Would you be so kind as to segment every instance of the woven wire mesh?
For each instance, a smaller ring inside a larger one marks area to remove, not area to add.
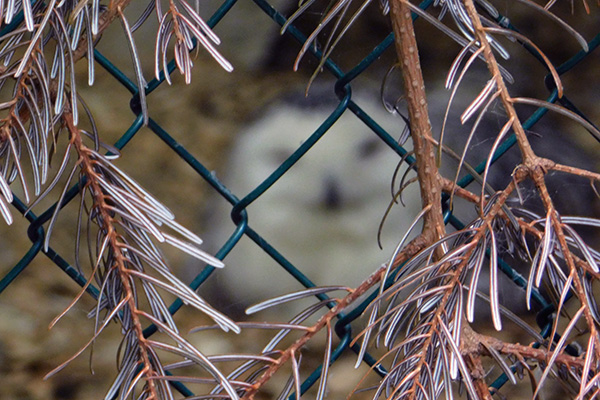
[[[260,201],[263,193],[272,186],[277,184],[278,179],[313,146],[319,146],[318,141],[343,113],[354,113],[367,128],[372,131],[402,158],[407,152],[395,139],[353,101],[351,90],[354,82],[384,54],[393,52],[394,36],[390,34],[353,67],[343,70],[332,59],[325,61],[323,75],[331,75],[335,80],[332,90],[339,96],[339,105],[314,133],[264,181],[248,194],[233,193],[217,179],[202,159],[198,159],[154,119],[151,110],[148,128],[167,145],[172,157],[179,157],[217,193],[231,204],[231,215],[235,228],[232,235],[217,253],[217,258],[224,259],[244,234],[250,238],[304,286],[309,287],[320,283],[311,281],[263,237],[263,232],[255,231],[249,223],[246,209],[251,203]],[[13,267],[4,266],[4,275],[0,282],[0,295],[29,267],[36,257],[46,257],[81,287],[88,281],[71,265],[71,254],[63,254],[52,247],[43,252],[44,227],[55,211],[56,204],[38,213],[31,212],[22,201],[16,196],[13,205],[28,221],[27,235],[31,243],[30,248]],[[137,145],[133,139],[144,129],[144,122],[139,103],[138,86],[97,49],[94,56],[97,64],[107,71],[117,83],[131,93],[130,106],[134,121],[113,145],[120,150]],[[340,316],[335,329],[340,338],[339,346],[332,352],[330,363],[335,363],[343,353],[357,351],[357,345],[349,345],[354,337],[349,324],[364,310],[375,295],[375,293],[349,314]],[[589,43],[589,52],[579,51],[556,69],[561,76],[573,75],[576,67],[592,58],[597,65],[587,70],[597,70],[598,52],[597,48],[600,44],[600,31]],[[557,102],[593,123],[580,109],[580,105],[571,99],[568,85],[561,99],[549,73],[543,78],[548,90],[547,102]],[[540,296],[537,300],[544,306],[537,316],[540,331],[543,337],[550,335],[553,307],[550,302]],[[254,0],[254,5],[271,18],[274,23],[282,27],[287,19],[268,2],[263,0]],[[237,5],[235,0],[223,2],[207,23],[214,28]],[[198,289],[214,271],[214,267],[206,266],[189,284],[194,289]],[[547,109],[537,109],[524,123],[525,129],[533,129],[546,115]],[[291,23],[284,34],[303,44],[309,32],[303,32]],[[501,263],[502,269],[518,286],[525,287],[526,281],[506,263]],[[494,157],[494,161],[502,157],[517,141],[511,136],[499,147]],[[303,382],[302,391],[306,391],[319,379],[320,366]],[[465,225],[447,209],[445,216],[447,223],[459,229]],[[162,79],[151,81],[144,90],[148,96],[166,82]],[[79,187],[74,185],[68,192],[62,208],[78,196]],[[495,18],[498,23],[507,28],[518,30],[501,15]],[[458,181],[459,186],[467,187],[475,180],[470,174]],[[543,63],[535,49],[525,44],[531,58]],[[492,386],[497,388],[503,385],[508,379],[501,373]],[[176,313],[184,303],[177,299],[170,307],[171,313]],[[85,289],[91,297],[96,297],[99,291],[92,284]],[[486,161],[483,157],[475,168],[478,173],[482,173]],[[318,60],[321,56],[321,52],[312,45],[310,51]],[[432,5],[433,0],[426,0],[419,6],[425,10]],[[193,395],[185,386],[181,385],[177,388],[185,395]],[[373,366],[375,360],[367,354],[364,361]],[[150,336],[157,330],[151,325],[145,332]],[[160,97],[148,97],[150,102],[160,102]],[[175,61],[169,63],[169,71],[175,70]],[[381,376],[387,373],[380,366],[377,371]],[[2,34],[12,27],[5,26]],[[410,163],[414,160],[409,156],[406,161]]]

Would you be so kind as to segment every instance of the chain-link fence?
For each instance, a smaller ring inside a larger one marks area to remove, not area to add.
[[[398,137],[390,134],[355,101],[353,89],[363,74],[367,74],[382,57],[393,55],[394,36],[390,34],[355,65],[342,69],[333,58],[325,62],[319,79],[335,78],[330,91],[338,96],[339,102],[314,133],[306,132],[307,139],[263,181],[248,193],[232,193],[205,164],[205,160],[196,157],[153,117],[154,107],[161,107],[161,97],[150,95],[166,83],[164,79],[151,81],[145,89],[150,108],[148,128],[168,146],[169,157],[180,157],[192,171],[209,184],[208,189],[223,197],[231,206],[232,234],[217,252],[216,257],[227,261],[226,257],[244,234],[307,288],[322,282],[311,282],[284,252],[270,245],[268,239],[270,233],[253,230],[251,204],[259,203],[266,190],[277,185],[280,178],[314,146],[321,146],[319,141],[344,113],[354,113],[358,118],[355,123],[365,125],[365,135],[375,135],[397,154],[397,158],[410,163],[414,160],[398,142]],[[28,220],[27,235],[31,242],[30,248],[14,266],[3,265],[3,277],[0,281],[0,291],[4,296],[11,295],[8,287],[26,271],[34,259],[46,257],[80,286],[84,286],[88,280],[73,266],[72,255],[55,250],[51,245],[47,250],[43,249],[46,225],[54,214],[56,205],[32,211],[16,195],[12,204]],[[560,98],[551,78],[543,68],[527,70],[534,62],[544,65],[536,50],[528,44],[522,44],[530,58],[522,63],[519,73],[527,75],[527,81],[544,81],[548,91],[548,103],[559,103],[593,124],[597,118],[598,89],[593,89],[597,98],[581,98],[566,85],[564,97]],[[144,129],[144,118],[141,111],[137,85],[96,49],[95,62],[110,74],[116,82],[131,93],[130,107],[135,120],[113,146],[131,157],[145,157],[132,151],[124,152],[129,147],[134,147],[147,138],[146,132],[138,141],[137,137]],[[588,43],[590,52],[580,51],[573,55],[563,50],[561,56],[566,60],[556,69],[566,80],[585,80],[597,88],[598,54],[597,48],[600,43],[600,32]],[[352,321],[365,309],[376,295],[372,294],[357,308],[338,319],[335,330],[341,340],[329,359],[334,363],[346,352],[358,352],[358,345],[349,346],[356,334],[349,327]],[[537,299],[542,307],[536,318],[541,335],[546,338],[551,332],[553,305],[540,294]],[[258,7],[280,27],[286,23],[286,17],[265,0],[254,0],[253,7]],[[234,0],[224,2],[207,22],[212,27],[217,27],[222,19],[239,5]],[[525,129],[534,130],[537,124],[547,118],[547,109],[533,111],[524,124]],[[206,266],[190,283],[190,288],[199,289],[214,272],[214,267]],[[309,32],[303,32],[292,23],[286,27],[284,36],[293,38],[300,44],[304,43]],[[507,264],[501,263],[503,272],[519,286],[526,287],[526,281]],[[496,152],[494,159],[500,159],[516,142],[513,136],[505,140]],[[78,198],[79,186],[75,185],[67,193],[61,206],[65,207]],[[302,390],[306,391],[319,379],[320,366],[302,383]],[[445,220],[459,230],[466,221],[461,221],[446,208]],[[518,30],[503,15],[489,15],[504,28]],[[474,177],[467,173],[457,184],[466,188],[474,182]],[[482,173],[487,159],[484,154],[474,165],[477,173]],[[169,312],[176,313],[183,304],[179,298],[170,305]],[[99,289],[90,284],[86,290],[89,296],[96,297]],[[498,387],[507,381],[506,375],[501,374],[493,386]],[[318,61],[323,54],[312,46],[308,49]],[[423,10],[432,7],[433,0],[428,0],[419,5]],[[578,67],[591,71],[589,76],[581,77]],[[193,394],[182,385],[177,388],[185,395]],[[376,361],[367,354],[364,361],[372,365]],[[169,71],[176,70],[175,61],[169,61]],[[156,328],[148,328],[147,334],[151,336]],[[441,51],[429,43],[436,55]],[[385,375],[386,371],[379,366],[378,373]],[[211,79],[206,76],[198,76],[194,79]],[[12,27],[4,26],[2,35]],[[279,85],[278,80],[273,80],[272,85]],[[333,159],[336,150],[331,148]],[[445,198],[445,208],[449,199]],[[432,56],[425,54],[424,59]]]

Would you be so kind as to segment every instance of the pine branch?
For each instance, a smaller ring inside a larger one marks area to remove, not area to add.
[[[125,396],[136,393],[143,398],[159,399],[172,397],[168,378],[156,351],[166,351],[188,360],[210,373],[218,384],[222,385],[233,399],[237,398],[236,391],[217,367],[183,338],[179,333],[176,325],[157,289],[166,290],[208,315],[225,331],[232,330],[239,333],[239,327],[227,318],[212,308],[192,290],[173,276],[164,262],[164,258],[151,239],[170,244],[192,255],[202,261],[221,268],[223,264],[196,247],[201,241],[192,233],[175,222],[171,212],[125,175],[110,164],[108,160],[86,145],[81,131],[76,127],[71,113],[64,113],[63,120],[70,137],[70,145],[77,154],[78,158],[75,168],[79,169],[83,184],[82,196],[91,195],[91,207],[82,207],[98,228],[97,236],[88,246],[90,253],[94,255],[92,276],[101,287],[97,308],[90,314],[98,320],[101,312],[106,313],[100,327],[96,327],[94,337],[78,354],[91,344],[104,329],[109,321],[115,319],[122,325],[125,346],[118,375],[107,395],[108,399],[118,392]],[[148,339],[144,335],[143,320],[150,322],[174,341],[176,346]],[[150,313],[140,308],[141,292],[141,288],[151,309]],[[186,240],[182,240],[165,231],[161,226],[168,227]],[[48,377],[63,369],[72,358],[49,373]],[[150,275],[146,268],[154,269],[163,279]],[[140,381],[145,381],[144,387],[138,393],[136,387]]]

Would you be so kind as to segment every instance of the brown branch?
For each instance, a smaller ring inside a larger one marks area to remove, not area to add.
[[[448,179],[444,177],[440,177],[441,181],[441,186],[444,193],[451,194],[453,193],[456,196],[460,197],[472,203],[477,204],[480,202],[480,196],[475,194],[472,192],[457,185],[455,181]]]
[[[442,320],[441,316],[445,311],[445,307],[452,295],[454,286],[462,285],[460,277],[470,258],[477,246],[475,244],[479,242],[486,233],[487,227],[491,226],[491,222],[500,212],[506,200],[515,188],[516,183],[524,178],[523,174],[516,174],[515,179],[509,183],[507,187],[499,195],[496,202],[491,208],[489,212],[484,218],[484,223],[466,246],[470,246],[463,256],[463,260],[458,266],[454,266],[450,263],[447,264],[448,268],[443,267],[439,270],[441,275],[447,272],[449,267],[454,269],[447,285],[449,289],[445,291],[443,298],[438,302],[435,314],[432,319],[431,325],[428,331],[428,336],[422,345],[423,351],[418,362],[414,368],[421,369],[425,363],[425,358],[428,348],[431,344],[433,337],[432,333],[438,331],[437,322]],[[419,383],[416,377],[413,381],[413,387],[409,392],[416,394]],[[474,342],[465,342],[461,337],[461,348],[478,345]],[[484,380],[475,381],[475,383],[478,391],[483,391]],[[478,366],[474,364],[467,364],[475,369],[470,370],[472,376],[477,376],[477,370]],[[466,326],[471,330],[466,321],[462,327]],[[419,238],[427,238],[424,234]],[[489,397],[483,396],[481,397],[486,399]],[[487,392],[487,385],[485,387]]]
[[[493,398],[487,385],[485,381],[485,372],[479,354],[464,354],[463,357],[468,368],[470,372],[472,380],[474,384],[475,389],[479,397],[479,399],[492,400]]]
[[[421,70],[418,51],[410,9],[404,0],[394,0],[390,2],[392,23],[395,36],[395,44],[404,83],[405,97],[407,101],[411,133],[422,200],[422,207],[431,207],[424,217],[423,233],[432,243],[445,235],[445,227],[442,214],[441,201],[442,184],[435,159],[435,149],[432,138],[432,129],[430,123],[423,76]]]
[[[562,224],[558,213],[554,207],[552,200],[545,183],[544,177],[548,170],[556,165],[553,161],[536,157],[536,162],[529,170],[530,177],[534,182],[545,208],[550,214],[550,218],[565,261],[573,277],[573,286],[579,300],[584,307],[584,316],[589,327],[593,327],[595,323],[585,292],[585,288],[579,273],[577,273],[577,268],[575,260],[575,255],[571,253],[569,246],[566,240]],[[600,346],[596,346],[596,350],[597,356],[600,357]]]
[[[515,133],[523,158],[523,164],[536,187],[546,210],[551,216],[551,222],[556,234],[564,259],[572,273],[574,288],[580,301],[584,306],[584,316],[589,327],[594,327],[595,323],[585,294],[585,290],[579,274],[573,272],[577,271],[574,258],[566,241],[564,232],[559,218],[545,183],[545,175],[549,169],[568,170],[565,166],[557,166],[555,162],[537,156],[531,146],[514,108],[513,101],[508,92],[500,73],[497,62],[492,52],[479,16],[475,8],[473,0],[465,0],[465,6],[474,28],[476,38],[481,44],[486,62],[496,84],[505,110],[512,121],[512,127]],[[596,175],[588,172],[584,175],[596,179]],[[600,350],[597,345],[596,353],[600,358]]]
[[[432,327],[428,332],[434,332],[439,328],[435,325],[441,320],[441,316],[445,311],[446,305],[451,297],[454,287],[462,285],[460,277],[477,246],[472,244],[476,244],[481,241],[492,221],[500,211],[509,195],[514,190],[518,177],[515,177],[498,197],[496,202],[484,218],[484,222],[468,244],[470,247],[462,257],[463,261],[455,268],[448,284],[452,288],[445,291],[443,298],[439,302],[434,316],[432,320]],[[464,332],[473,332],[467,321],[463,321],[460,342],[461,351],[468,353],[474,351],[468,349],[479,348],[478,343],[471,335],[464,336]],[[480,394],[480,398],[489,399],[486,395],[482,396],[483,390],[482,384],[483,380],[476,377],[479,375],[478,369],[482,366],[476,363],[467,363],[471,375],[475,380],[476,389]],[[423,352],[416,368],[422,368],[427,350],[434,336],[430,335],[423,344]],[[448,269],[441,268],[440,274],[445,273]],[[489,394],[485,385],[485,392]],[[448,268],[453,268],[450,263]]]
[[[500,353],[508,355],[512,355],[518,358],[532,359],[546,363],[553,351],[546,349],[535,348],[517,343],[507,343],[497,338],[481,334],[475,331],[467,324],[463,326],[463,337],[469,337],[473,343],[485,343],[488,347],[492,348]],[[580,357],[575,357],[561,352],[557,357],[555,362],[560,365],[582,369],[585,362],[584,358]],[[464,354],[480,355],[488,353],[483,346],[470,347]]]
[[[98,25],[98,33],[93,39],[100,37],[104,31],[119,15],[119,9],[124,10],[132,0],[111,0],[107,9],[99,16]],[[76,63],[80,59],[87,55],[88,45],[87,35],[83,35],[77,47],[73,52],[73,62]]]
[[[338,301],[337,305],[324,315],[312,326],[308,330],[308,332],[301,337],[284,351],[281,355],[244,394],[242,400],[252,400],[260,388],[267,383],[276,372],[302,348],[335,317],[349,305],[358,299],[381,280],[385,274],[387,269],[386,264],[372,274],[360,285],[348,295]],[[426,247],[428,242],[424,235],[420,235],[411,241],[396,257],[393,262],[393,267],[400,265],[408,260]]]
[[[600,174],[596,173],[583,169],[575,167],[564,165],[558,163],[554,163],[549,169],[562,172],[587,178],[591,180],[600,181]]]
[[[524,164],[528,167],[532,166],[537,158],[528,140],[524,129],[514,108],[513,103],[506,86],[502,78],[498,64],[493,54],[478,12],[475,7],[473,0],[465,0],[464,4],[473,26],[476,38],[480,43],[489,70],[496,84],[497,90],[499,92],[501,101],[509,119],[512,120],[512,127],[516,136],[519,147],[523,156]]]
[[[134,291],[126,263],[126,258],[122,252],[120,236],[114,228],[116,224],[110,212],[110,207],[106,201],[106,197],[96,180],[97,174],[94,169],[94,161],[89,157],[90,149],[83,143],[83,139],[79,130],[74,123],[71,112],[65,112],[62,119],[70,134],[70,140],[79,156],[78,163],[81,169],[81,173],[87,178],[86,186],[90,188],[93,199],[93,208],[100,214],[95,219],[101,222],[100,229],[104,231],[113,255],[113,261],[110,267],[117,269],[129,307],[134,330],[139,346],[139,354],[141,358],[142,372],[148,378],[159,376],[154,369],[150,360],[150,350],[143,332],[143,328],[140,319]],[[147,379],[147,388],[151,398],[159,399],[155,381],[151,379]],[[98,257],[102,257],[101,253]]]
[[[22,107],[18,100],[25,98],[28,93],[31,93],[27,86],[28,80],[31,85],[36,85],[36,82],[29,73],[32,67],[34,58],[39,55],[40,51],[39,41],[34,48],[30,57],[27,61],[22,74],[17,79],[16,77],[14,96],[7,104],[10,104],[5,118],[0,119],[0,143],[2,143],[9,139],[13,126],[16,125],[15,121],[27,121],[32,117],[28,107]]]

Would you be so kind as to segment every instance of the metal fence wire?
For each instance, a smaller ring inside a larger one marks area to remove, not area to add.
[[[147,127],[167,145],[173,157],[179,157],[231,205],[231,215],[236,227],[233,233],[216,254],[217,258],[224,259],[244,234],[259,246],[283,268],[307,288],[319,284],[310,280],[286,258],[286,254],[271,246],[264,237],[268,237],[268,232],[255,231],[249,220],[252,212],[245,209],[252,203],[260,201],[264,192],[277,183],[284,174],[314,146],[319,146],[319,140],[343,113],[354,113],[362,123],[398,154],[398,160],[406,155],[407,151],[354,101],[352,95],[353,83],[385,53],[394,52],[394,34],[390,34],[358,63],[347,71],[342,70],[331,58],[325,62],[322,74],[336,78],[332,90],[339,98],[339,105],[314,133],[264,181],[248,194],[233,193],[206,167],[202,159],[197,159],[154,119],[151,110]],[[28,220],[27,234],[32,246],[12,268],[2,268],[6,271],[0,282],[0,294],[6,295],[5,291],[18,276],[26,271],[36,257],[46,257],[81,287],[89,280],[71,265],[72,254],[62,254],[50,247],[44,251],[45,227],[55,211],[56,204],[43,211],[34,214],[22,200],[15,196],[12,205]],[[130,108],[136,119],[114,144],[115,148],[122,150],[129,146],[136,146],[132,140],[144,126],[144,120],[141,110],[137,84],[130,79],[99,51],[95,49],[95,62],[131,93]],[[356,334],[349,327],[353,320],[365,309],[376,295],[372,294],[356,309],[338,319],[335,330],[340,339],[339,345],[331,354],[330,363],[335,363],[343,353],[358,351],[358,345],[349,346]],[[560,75],[576,74],[575,67],[595,55],[594,61],[598,61],[599,32],[589,43],[589,52],[579,51],[556,69]],[[586,109],[571,99],[568,85],[562,98],[558,98],[558,92],[549,73],[544,78],[548,91],[547,102],[560,104],[594,124],[580,109]],[[538,300],[543,306],[537,317],[540,334],[547,339],[551,333],[554,305],[540,294]],[[281,27],[286,23],[286,17],[265,0],[253,0],[255,5]],[[232,8],[237,7],[236,0],[228,0],[223,3],[207,22],[212,27],[216,27]],[[512,279],[514,284],[524,288],[527,284],[524,278],[507,263],[501,262],[502,271]],[[191,282],[190,287],[195,290],[201,287],[215,269],[207,265]],[[536,109],[524,123],[525,129],[533,129],[547,114],[547,109]],[[287,28],[284,34],[302,44],[306,42],[308,32],[302,32],[292,23]],[[446,210],[445,221],[459,230],[466,221],[460,221],[447,207],[448,198],[444,198]],[[508,137],[499,147],[494,157],[494,161],[501,158],[516,142],[515,137]],[[322,369],[318,366],[303,383],[301,389],[304,394],[318,379]],[[165,83],[164,74],[162,79],[150,81],[144,89],[147,96]],[[68,191],[62,207],[77,198],[80,186],[76,185]],[[519,32],[504,15],[494,16],[497,23],[504,27]],[[545,66],[536,50],[527,44],[523,44],[532,59],[537,59],[540,65]],[[506,375],[498,372],[498,377],[491,387],[499,388],[508,381]],[[457,183],[462,187],[468,187],[475,179],[469,174]],[[17,23],[2,27],[2,35],[17,27],[22,14],[16,17]],[[170,305],[170,313],[176,313],[184,303],[180,299]],[[98,288],[89,285],[86,292],[94,298],[98,296]],[[484,155],[475,169],[479,173],[483,172],[486,161]],[[192,396],[192,392],[182,384],[177,387],[183,395]],[[318,60],[323,54],[312,45],[309,50]],[[434,0],[427,0],[419,5],[422,10],[432,6]],[[367,354],[363,361],[373,366],[376,359]],[[152,326],[145,331],[148,336],[154,335],[156,328]],[[173,59],[169,64],[169,72],[177,68]],[[376,371],[383,376],[388,372],[381,366]],[[148,97],[148,102],[161,100]],[[598,71],[600,65],[588,69]],[[410,156],[405,160],[410,163],[414,160]]]

